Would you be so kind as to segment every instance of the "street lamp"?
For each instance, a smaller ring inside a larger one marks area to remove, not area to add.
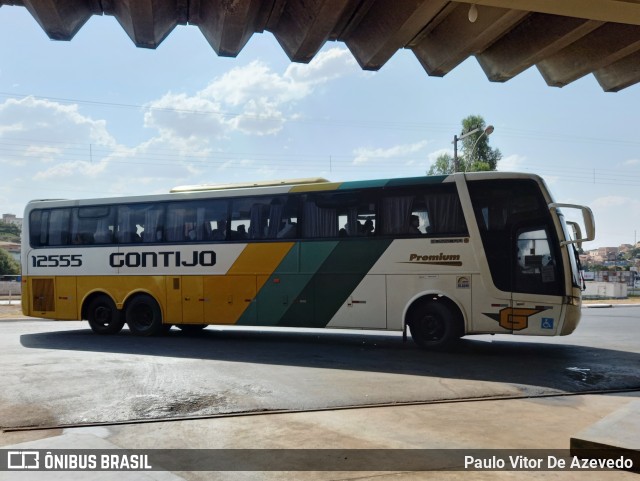
[[[484,130],[479,127],[461,135],[460,137],[454,134],[454,138],[452,142],[454,146],[454,172],[459,172],[459,163],[457,151],[457,142],[465,138],[478,132],[482,131],[482,133],[476,140],[473,146],[471,153],[472,155],[475,148],[480,138],[484,135],[490,135],[494,131],[494,127],[492,125],[488,125]]]

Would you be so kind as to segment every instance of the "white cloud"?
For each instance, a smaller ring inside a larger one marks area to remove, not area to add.
[[[76,174],[79,174],[83,176],[94,177],[103,172],[107,166],[106,162],[94,163],[83,161],[75,161],[71,162],[65,162],[59,163],[43,171],[38,172],[32,177],[36,180],[57,180],[71,177]]]
[[[169,92],[159,99],[146,105],[152,109],[145,113],[144,120],[145,127],[158,129],[161,137],[188,139],[192,146],[196,147],[200,144],[208,144],[211,139],[218,139],[222,137],[227,129],[223,115],[221,104],[214,99],[202,95],[198,95],[190,97],[185,94],[174,94]]]
[[[244,112],[231,120],[230,123],[235,129],[247,134],[265,135],[274,134],[281,130],[286,120],[283,114],[274,102],[271,102],[264,98],[250,100],[246,103]]]
[[[296,83],[321,84],[340,77],[360,71],[359,67],[352,54],[346,48],[333,48],[326,51],[320,52],[308,65],[296,64],[292,63],[286,70],[284,76]]]
[[[108,133],[105,120],[96,120],[81,114],[77,105],[67,105],[43,99],[37,99],[32,96],[21,99],[9,99],[0,105],[0,137],[8,147],[0,154],[0,162],[9,165],[19,165],[35,179],[54,179],[67,178],[75,172],[85,175],[94,175],[98,171],[102,171],[105,167],[90,163],[90,146],[111,149],[116,145],[114,138]],[[37,171],[42,163],[55,164],[43,171]]]
[[[633,204],[638,204],[638,201],[624,197],[620,196],[606,196],[595,199],[591,204],[591,207],[595,209],[607,209],[614,208],[622,206],[629,206]]]
[[[158,129],[160,135],[187,138],[196,143],[206,144],[236,132],[251,135],[272,135],[281,131],[287,121],[298,118],[299,114],[292,111],[296,103],[311,95],[317,86],[346,75],[359,72],[356,62],[346,48],[332,48],[319,54],[308,65],[292,64],[282,74],[275,72],[265,63],[257,60],[243,66],[234,68],[212,81],[205,87],[193,95],[168,93],[161,98],[148,104],[151,109],[145,115],[145,126]]]
[[[291,79],[273,72],[267,65],[260,61],[254,61],[246,66],[234,68],[209,84],[200,94],[208,98],[214,98],[231,107],[241,107],[251,100],[266,98],[278,103],[283,103],[302,98],[309,94],[309,87],[303,82],[296,82]]]
[[[427,145],[427,141],[421,141],[411,144],[398,145],[388,148],[375,148],[377,149],[359,148],[353,151],[355,156],[352,164],[359,165],[373,162],[380,160],[398,159],[420,151]]]
[[[79,113],[77,104],[67,105],[43,99],[37,99],[33,97],[28,97],[21,99],[9,99],[0,105],[0,138],[22,139],[39,142],[49,145],[63,146],[78,143],[105,145],[114,145],[115,141],[106,128],[106,122],[102,120],[94,120]]]
[[[497,170],[504,172],[516,172],[520,171],[524,168],[526,161],[526,157],[516,154],[515,154],[502,158],[498,163]]]

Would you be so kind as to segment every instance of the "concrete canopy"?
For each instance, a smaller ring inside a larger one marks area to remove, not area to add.
[[[113,15],[137,47],[156,48],[176,25],[196,25],[218,55],[235,57],[254,33],[272,32],[292,62],[310,62],[327,41],[343,41],[364,70],[378,70],[401,48],[411,49],[427,73],[433,76],[444,76],[469,57],[474,55],[491,81],[504,82],[535,65],[549,86],[563,86],[592,73],[605,91],[619,91],[640,81],[640,0],[478,0],[472,2],[437,0],[0,0],[0,5],[21,5],[26,7],[50,38],[56,40],[70,40],[92,15]]]

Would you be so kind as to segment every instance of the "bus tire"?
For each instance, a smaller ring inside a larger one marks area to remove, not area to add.
[[[130,330],[134,335],[145,337],[158,335],[162,333],[164,328],[161,310],[157,302],[152,296],[145,294],[135,295],[127,304],[125,312],[125,318]]]
[[[450,308],[440,301],[426,301],[417,304],[410,309],[408,322],[412,338],[420,347],[430,350],[442,350],[448,348],[461,336],[460,321]]]
[[[87,306],[86,313],[88,322],[93,332],[102,335],[109,335],[116,334],[121,331],[124,325],[124,321],[122,317],[122,313],[118,310],[112,299],[106,295],[99,295],[91,300]]]

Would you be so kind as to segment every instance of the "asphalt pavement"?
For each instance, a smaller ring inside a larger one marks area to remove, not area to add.
[[[295,480],[388,480],[457,479],[500,480],[528,479],[587,480],[613,480],[640,479],[634,472],[618,469],[603,471],[596,467],[549,471],[537,468],[509,469],[509,457],[528,456],[533,461],[565,458],[570,463],[571,448],[598,447],[616,447],[616,455],[632,459],[635,471],[640,467],[640,391],[621,390],[607,393],[550,393],[507,398],[467,399],[351,407],[301,410],[294,412],[263,412],[225,413],[189,419],[150,419],[140,422],[100,423],[79,427],[4,430],[0,435],[0,449],[23,452],[59,453],[63,450],[94,449],[96,453],[150,453],[153,465],[159,455],[172,457],[173,462],[165,460],[168,470],[155,466],[152,470],[132,471],[0,471],[0,480],[35,480],[82,479],[115,480],[254,480],[288,479]],[[429,470],[416,471],[413,467],[421,456],[430,461]],[[311,470],[299,459],[302,451]],[[378,470],[361,469],[363,462]],[[465,467],[466,456],[472,456],[472,463]],[[508,464],[505,470],[498,465],[501,459]],[[594,349],[591,354],[599,359],[602,355]],[[326,384],[324,388],[331,394],[332,385]],[[491,467],[478,467],[475,462]],[[0,402],[8,394],[0,394]],[[583,342],[592,343],[588,336]]]

